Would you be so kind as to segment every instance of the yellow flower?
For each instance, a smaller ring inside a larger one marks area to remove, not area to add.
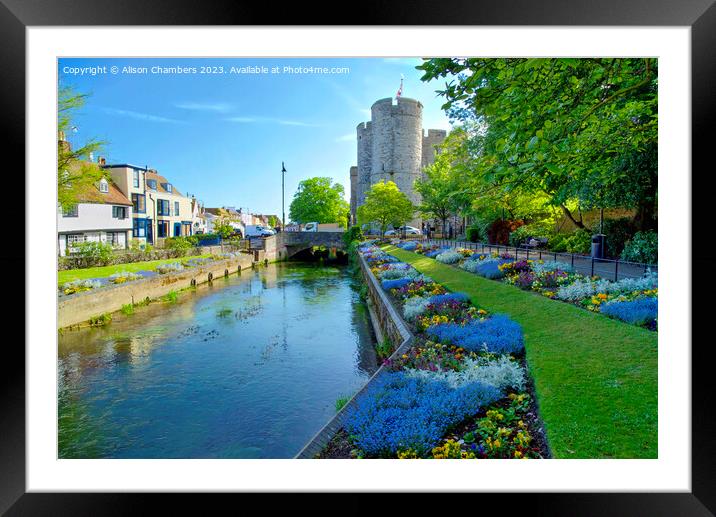
[[[517,449],[514,453],[514,457],[520,459],[518,458],[522,458],[522,452],[518,450]]]

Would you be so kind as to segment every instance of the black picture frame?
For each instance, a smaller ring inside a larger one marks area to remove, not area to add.
[[[332,4],[296,2],[277,8],[274,3],[227,1],[125,0],[0,0],[0,96],[3,157],[19,157],[24,170],[25,132],[25,69],[26,49],[25,30],[28,26],[187,25],[317,25],[321,13],[334,13],[333,19],[322,20],[325,25],[432,25],[691,26],[692,60],[692,171],[701,170],[698,189],[693,189],[695,177],[692,173],[692,236],[683,234],[686,250],[692,246],[692,238],[705,245],[712,240],[711,214],[706,213],[714,185],[713,161],[708,159],[707,150],[714,145],[716,112],[716,6],[712,0],[572,0],[481,2],[467,0],[398,2],[363,0],[349,18]],[[692,487],[691,493],[547,494],[510,494],[510,507],[525,509],[525,503],[547,515],[712,515],[716,510],[716,426],[710,404],[714,391],[709,359],[713,338],[700,341],[693,339],[692,356]],[[0,419],[0,511],[13,515],[58,514],[126,514],[144,504],[138,494],[25,493],[25,354],[15,341],[5,340]],[[692,284],[692,319],[694,331],[709,319],[708,282],[692,283],[687,270],[683,280]],[[14,254],[5,253],[0,258],[4,271],[25,271],[8,279],[7,292],[20,293],[26,270],[24,252],[19,246]],[[692,272],[711,271],[716,265],[706,251],[691,261]],[[371,510],[355,495],[356,504],[346,508]],[[23,184],[15,179],[15,200],[28,199],[16,192]],[[505,495],[479,495],[482,502]],[[19,321],[16,316],[6,312],[8,321]],[[184,497],[175,497],[171,501],[183,505]],[[15,311],[25,307],[15,298]],[[21,217],[23,209],[15,206],[14,214]],[[8,167],[5,174],[15,174]]]

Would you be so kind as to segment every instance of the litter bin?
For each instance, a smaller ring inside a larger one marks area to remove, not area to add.
[[[591,256],[594,258],[600,259],[604,258],[605,248],[605,234],[596,234],[592,236],[591,252]]]

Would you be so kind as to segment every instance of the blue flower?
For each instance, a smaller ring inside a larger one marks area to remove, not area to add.
[[[636,299],[632,301],[613,301],[605,303],[599,311],[611,317],[616,318],[629,323],[640,325],[646,324],[656,320],[658,313],[658,299],[654,297]]]
[[[483,320],[473,320],[464,325],[456,323],[442,323],[431,326],[426,329],[426,333],[441,342],[458,346],[474,352],[484,351],[501,354],[506,353],[521,353],[524,349],[524,341],[521,326],[506,316],[498,314]]]
[[[349,435],[353,436],[357,446],[371,456],[393,456],[399,450],[412,449],[420,455],[425,454],[435,447],[450,427],[477,413],[482,408],[501,398],[503,394],[493,386],[477,382],[453,389],[446,382],[406,376],[405,372],[398,371],[385,374],[377,379],[358,399],[348,415],[344,426]]]

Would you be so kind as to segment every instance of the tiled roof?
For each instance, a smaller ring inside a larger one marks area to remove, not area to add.
[[[183,196],[179,190],[170,182],[164,177],[154,172],[146,172],[146,180],[156,180],[157,184],[157,192],[161,193],[165,193],[172,194],[179,196]],[[172,192],[169,192],[163,187],[162,183],[168,183],[172,185]]]
[[[109,188],[107,194],[100,191],[98,185],[88,185],[83,191],[78,193],[77,197],[77,201],[83,203],[113,204],[118,205],[132,206],[132,203],[110,179],[107,179]]]

